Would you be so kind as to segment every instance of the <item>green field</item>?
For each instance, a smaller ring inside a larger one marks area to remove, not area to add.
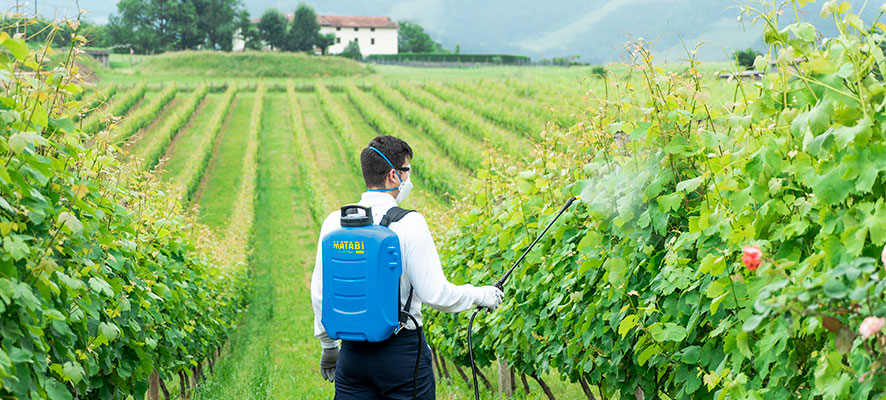
[[[131,68],[125,55],[112,57],[112,69],[98,70],[104,82],[115,85],[116,94],[106,101],[111,107],[141,82],[148,83],[145,98],[125,111],[121,125],[133,114],[144,120],[121,147],[135,156],[154,154],[159,165],[147,164],[143,168],[156,168],[207,225],[222,235],[228,229],[241,182],[249,167],[244,163],[252,129],[257,129],[254,214],[251,266],[256,289],[249,309],[224,350],[214,372],[194,392],[196,398],[330,398],[333,386],[321,380],[318,368],[320,342],[313,338],[309,286],[320,219],[343,204],[356,201],[364,187],[356,163],[360,149],[375,135],[394,134],[407,140],[414,147],[417,189],[404,206],[422,211],[440,242],[447,226],[449,204],[458,198],[488,157],[507,158],[516,166],[533,164],[539,157],[536,147],[544,129],[568,129],[576,120],[576,113],[594,106],[587,96],[606,92],[613,81],[591,75],[588,68],[529,69],[509,67],[462,69],[427,69],[381,66],[370,69],[345,61],[312,65],[327,72],[320,74],[301,65],[314,62],[304,56],[203,54],[194,52],[137,58]],[[448,379],[438,370],[438,396],[443,399],[464,399],[473,391],[460,376],[458,367],[469,376],[470,369],[446,359]],[[579,383],[564,382],[552,368],[541,377],[561,399],[585,398]],[[530,394],[524,394],[518,373],[518,398],[543,398],[541,387],[529,377]],[[497,392],[497,366],[482,368],[494,389],[484,390],[484,399]],[[161,91],[176,82],[177,92],[162,105],[156,105]],[[204,80],[211,83],[207,94],[198,93]],[[249,63],[271,60],[259,68]],[[302,68],[297,74],[281,71]],[[723,102],[732,94],[723,90]],[[639,76],[626,83],[639,84]]]

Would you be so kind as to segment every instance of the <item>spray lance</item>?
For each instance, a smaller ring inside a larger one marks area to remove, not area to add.
[[[516,268],[524,259],[541,238],[546,234],[551,227],[557,220],[572,204],[576,200],[582,196],[574,196],[569,198],[559,211],[554,218],[541,233],[536,238],[523,253],[521,256],[511,267],[498,281],[494,283],[494,286],[503,291],[503,286]],[[479,400],[479,390],[477,378],[477,368],[474,359],[472,343],[472,328],[476,315],[484,308],[478,307],[473,313],[470,319],[468,329],[468,346],[473,378],[473,383],[475,395],[475,399]]]

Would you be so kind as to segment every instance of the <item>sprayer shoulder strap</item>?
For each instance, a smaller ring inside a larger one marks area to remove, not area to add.
[[[383,217],[380,223],[381,226],[389,227],[391,224],[400,220],[408,214],[416,210],[409,210],[398,207],[392,207]],[[410,291],[399,318],[401,325],[405,325],[408,321],[408,317],[414,292],[412,287],[410,287]]]
[[[386,227],[389,227],[392,223],[397,222],[407,215],[407,214],[416,211],[414,210],[409,210],[394,206],[390,209],[383,217],[379,225]]]

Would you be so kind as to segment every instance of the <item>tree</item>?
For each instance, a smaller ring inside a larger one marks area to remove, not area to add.
[[[748,49],[736,51],[734,54],[734,58],[739,65],[744,67],[748,69],[753,67],[755,59],[760,53],[750,48],[746,48]]]
[[[291,51],[312,51],[315,45],[319,45],[320,37],[319,33],[320,27],[315,13],[312,8],[301,2],[295,12],[289,31],[287,45],[284,49]]]
[[[238,12],[237,20],[238,18],[237,26],[240,32],[240,38],[244,41],[246,49],[256,50],[260,50],[262,46],[261,39],[261,35],[256,25],[252,23],[249,12],[243,9]]]
[[[195,48],[202,45],[214,48],[229,49],[234,27],[234,17],[236,8],[240,6],[240,0],[120,0],[117,4],[117,13],[110,16],[106,31],[113,44],[126,49],[132,48],[141,53],[153,53],[162,51]]]
[[[286,17],[279,11],[275,9],[267,9],[262,15],[258,24],[258,28],[262,40],[271,46],[272,48],[281,49],[285,47],[287,42],[286,25],[287,24]]]
[[[334,44],[336,38],[334,33],[330,33],[328,34],[323,34],[319,35],[319,39],[318,40],[317,45],[321,50],[324,55],[328,53],[328,48]]]
[[[398,33],[398,45],[400,53],[430,53],[443,52],[442,45],[432,40],[429,35],[425,32],[423,27],[411,21],[406,20],[397,22],[400,26]]]
[[[356,41],[350,41],[343,51],[338,55],[356,60],[362,60],[362,54],[359,45]]]
[[[203,40],[208,48],[229,51],[231,50],[233,35],[237,25],[238,9],[240,5],[240,0],[192,0],[198,17],[197,28],[198,32],[203,36]]]

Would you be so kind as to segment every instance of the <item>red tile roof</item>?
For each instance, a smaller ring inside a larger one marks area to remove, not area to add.
[[[347,27],[378,28],[392,28],[396,29],[400,27],[396,22],[385,16],[340,16],[318,15],[317,18],[318,23],[322,26]]]

